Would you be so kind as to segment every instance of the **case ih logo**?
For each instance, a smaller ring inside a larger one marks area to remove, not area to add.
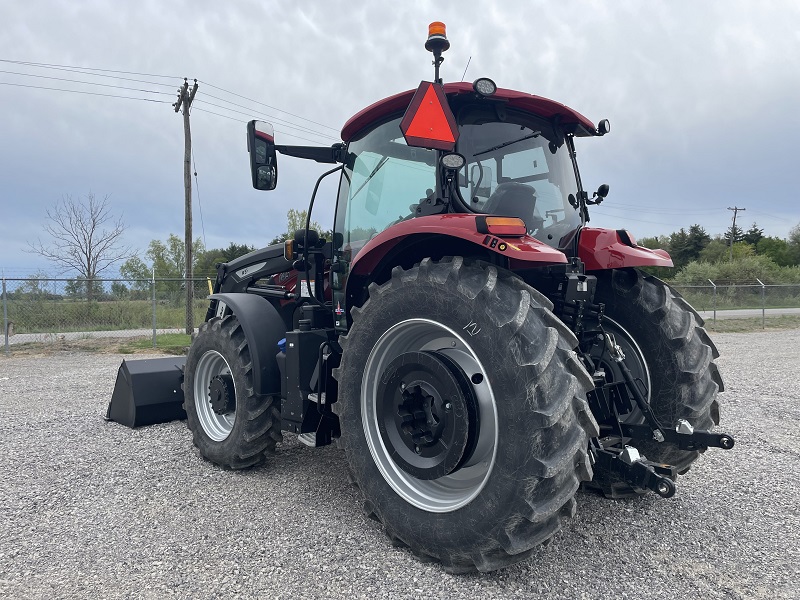
[[[336,315],[341,316],[345,312],[343,308],[342,310],[340,303],[338,302],[337,301],[337,306],[335,310]]]

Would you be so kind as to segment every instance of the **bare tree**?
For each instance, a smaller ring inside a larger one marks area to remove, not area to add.
[[[110,194],[99,201],[91,191],[84,200],[75,200],[69,195],[62,196],[52,209],[46,211],[48,221],[44,228],[53,240],[50,244],[45,246],[39,238],[35,244],[29,243],[30,251],[40,255],[57,265],[64,271],[77,271],[79,278],[87,281],[87,300],[92,301],[93,281],[107,268],[131,256],[133,253],[129,247],[121,245],[121,237],[126,228],[121,217],[116,219],[111,214],[108,203]]]

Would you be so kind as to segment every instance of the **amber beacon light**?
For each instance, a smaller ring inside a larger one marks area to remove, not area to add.
[[[426,42],[425,47],[427,50],[432,52],[437,51],[441,52],[449,49],[450,44],[446,36],[446,27],[444,23],[439,21],[430,23],[428,31],[428,39]]]

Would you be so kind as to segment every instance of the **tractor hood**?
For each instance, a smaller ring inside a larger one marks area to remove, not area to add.
[[[576,136],[586,136],[595,135],[595,125],[586,117],[574,110],[558,102],[542,97],[508,89],[499,88],[490,98],[507,102],[509,107],[533,113],[548,119],[560,115],[562,125],[572,125]],[[416,90],[409,90],[381,100],[364,109],[347,121],[342,130],[342,140],[347,143],[361,130],[394,113],[404,111],[409,105]],[[472,84],[463,82],[444,84],[444,92],[451,97],[462,95],[475,95]]]

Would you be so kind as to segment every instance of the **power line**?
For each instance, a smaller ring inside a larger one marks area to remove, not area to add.
[[[45,68],[67,68],[84,70],[126,74],[173,79],[180,79],[180,76],[163,75],[147,73],[135,72],[107,69],[87,67],[82,67],[71,65],[62,65],[56,64],[25,61],[20,61],[8,59],[0,59],[1,62],[34,66]]]
[[[652,213],[659,213],[680,215],[685,214],[717,214],[721,207],[713,207],[705,209],[689,210],[676,210],[672,208],[661,206],[648,206],[640,204],[628,204],[610,200],[606,200],[603,205],[603,209],[635,209],[638,211],[646,211]]]
[[[41,78],[52,80],[63,81],[85,85],[91,85],[112,88],[155,94],[172,95],[171,93],[166,92],[149,90],[116,85],[93,82],[84,81],[72,79],[56,77],[10,71],[4,70],[0,70],[1,73],[30,77]]]
[[[245,112],[230,108],[204,100],[198,98],[197,102],[223,109],[232,112],[247,116],[251,116],[255,113],[249,112]],[[321,137],[329,139],[335,139],[331,136],[303,128],[283,123],[282,126],[292,129],[296,129],[305,133],[309,133]]]
[[[787,217],[786,216],[782,217],[779,217],[753,209],[751,209],[751,212],[756,214],[765,216],[771,219],[773,219],[781,221],[785,221]]]
[[[79,68],[61,67],[53,67],[41,66],[35,63],[29,63],[18,61],[12,61],[0,59],[0,62],[7,62],[13,64],[18,64],[24,66],[31,66],[51,70],[75,73],[95,77],[99,77],[118,80],[130,81],[140,83],[146,83],[152,85],[167,87],[173,87],[174,83],[165,83],[140,79],[118,76],[120,75],[110,75],[99,73],[93,73],[84,71]],[[179,79],[177,76],[175,79]]]
[[[239,123],[247,123],[247,121],[242,119],[219,113],[206,109],[193,106],[192,111],[199,111],[211,114],[220,117],[235,121]],[[313,143],[314,144],[319,145],[320,141],[304,137],[293,133],[275,129],[275,133],[277,133]]]
[[[309,128],[297,125],[285,120],[270,115],[262,114],[267,118],[290,127],[316,134],[329,138],[334,137]],[[203,95],[248,110],[252,111],[247,113],[241,113],[250,115],[253,111],[247,106],[235,103],[220,97],[206,93]],[[233,110],[215,104],[206,102],[211,105],[226,109],[227,110]]]
[[[167,100],[161,100],[146,98],[133,97],[109,94],[105,94],[97,92],[92,92],[51,87],[39,86],[7,82],[0,82],[0,85],[5,85],[28,88],[48,90],[99,96],[135,100],[158,103],[171,103]]]
[[[339,129],[323,124],[279,108],[242,95],[230,91],[201,80],[200,82],[207,86],[255,103],[284,113],[320,126],[324,127],[333,131],[339,132]]]
[[[177,76],[90,67],[80,67],[80,66],[7,59],[0,59],[0,62],[39,68],[71,72],[96,77],[103,77],[172,88],[174,84],[123,77],[118,74],[135,75],[168,79],[183,79],[183,77]],[[231,91],[201,80],[203,84],[231,95],[254,103],[336,132],[338,141],[339,129],[312,120],[279,108]],[[266,118],[279,122],[285,126],[332,139],[334,136],[324,134],[302,126],[292,124],[288,121],[269,115],[265,115]],[[241,108],[247,109],[248,107],[206,93],[205,95]],[[105,85],[86,81],[64,79],[62,80],[89,85]],[[119,86],[119,89],[127,89],[149,93],[170,93],[136,89]],[[46,76],[31,74],[8,72],[14,74],[34,77],[51,78]],[[37,87],[18,84],[6,84],[21,87]],[[58,88],[40,88],[44,89],[55,89],[61,91],[71,91]],[[232,110],[225,107],[216,106],[225,110]],[[106,83],[105,87],[115,87]]]
[[[195,111],[199,111],[207,113],[221,117],[241,123],[248,123],[245,120],[238,118],[222,114],[216,112],[201,108],[195,106],[192,110]]]
[[[193,149],[192,147],[191,152],[192,164],[194,172],[195,182],[195,186],[197,195],[199,212],[200,212],[201,226],[203,237],[203,243],[207,250],[206,236],[205,235],[204,224],[201,201],[200,199],[199,184],[198,180],[196,164]]]

